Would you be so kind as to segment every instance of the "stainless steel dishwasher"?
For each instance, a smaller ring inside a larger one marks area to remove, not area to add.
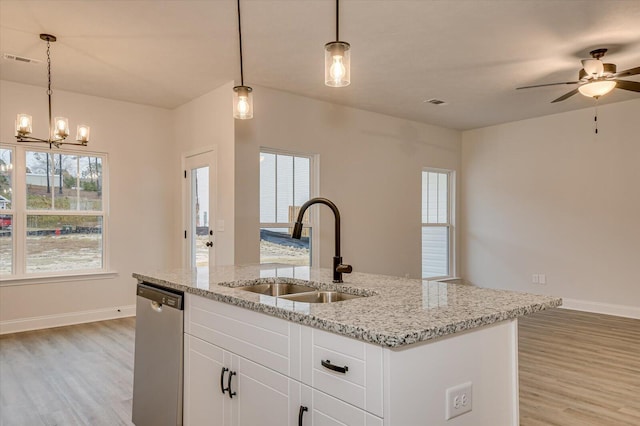
[[[135,348],[132,420],[136,426],[171,426],[182,425],[183,387],[183,293],[155,287],[146,283],[138,283],[137,290]]]

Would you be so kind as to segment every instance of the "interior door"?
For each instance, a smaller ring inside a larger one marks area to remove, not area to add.
[[[215,151],[210,150],[203,152],[184,156],[184,180],[185,224],[184,236],[185,242],[184,261],[185,267],[213,267],[215,263],[215,235],[214,231],[216,204],[215,199]]]

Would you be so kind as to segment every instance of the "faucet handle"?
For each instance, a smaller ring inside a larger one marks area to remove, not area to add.
[[[351,265],[345,264],[340,264],[336,267],[336,271],[340,273],[351,273],[353,269]]]

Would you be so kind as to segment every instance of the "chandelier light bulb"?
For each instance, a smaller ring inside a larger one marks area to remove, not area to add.
[[[27,114],[18,114],[16,121],[16,136],[24,136],[28,135],[32,133],[32,117]]]
[[[69,134],[69,128],[68,119],[64,117],[56,117],[54,121],[55,125],[54,136],[55,138],[62,139],[66,138]]]
[[[86,145],[86,144],[89,140],[90,131],[90,127],[86,125],[78,125],[77,128],[77,132],[76,141],[81,142]]]

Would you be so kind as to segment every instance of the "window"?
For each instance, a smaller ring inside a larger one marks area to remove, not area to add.
[[[282,263],[296,265],[311,265],[311,252],[312,224],[309,220],[309,211],[305,214],[302,238],[298,240],[289,238],[301,205],[312,197],[313,157],[287,153],[276,152],[263,149],[260,154],[260,263]]]
[[[106,201],[104,176],[106,169],[106,156],[102,154],[91,154],[84,152],[54,151],[29,147],[7,145],[0,148],[0,277],[8,279],[35,276],[58,275],[66,273],[95,272],[105,271],[105,240],[103,231],[106,226]]]
[[[452,202],[451,189],[452,172],[434,169],[427,169],[422,172],[422,233],[421,237],[422,245],[422,278],[446,277],[451,275],[453,259],[452,246],[454,231],[451,219]]]

